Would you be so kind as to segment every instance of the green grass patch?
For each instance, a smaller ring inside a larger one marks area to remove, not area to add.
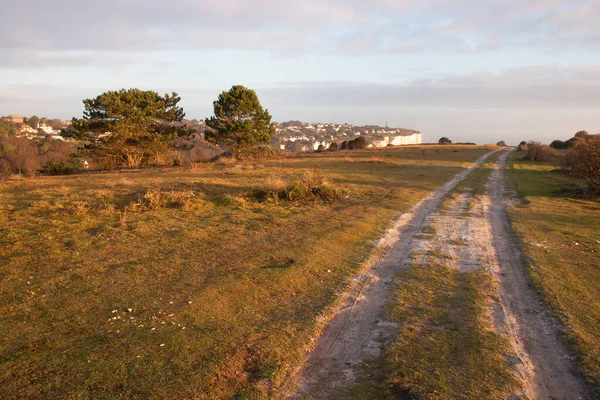
[[[536,287],[567,328],[567,338],[577,353],[580,367],[590,382],[600,394],[600,284],[600,203],[571,197],[574,188],[585,187],[584,183],[572,179],[556,171],[556,167],[550,164],[522,160],[523,153],[515,153],[507,171],[512,183],[527,205],[511,207],[510,212],[515,230],[521,238],[529,264],[528,270]]]
[[[389,311],[389,318],[404,323],[401,331],[386,355],[385,367],[388,372],[387,387],[410,392],[412,397],[422,399],[494,399],[505,398],[517,388],[518,384],[507,363],[506,356],[510,350],[508,341],[493,331],[487,308],[493,284],[489,275],[483,271],[463,273],[435,262],[425,265],[413,265],[399,275],[393,304]]]
[[[318,328],[316,317],[324,313],[373,249],[371,241],[380,237],[394,216],[416,204],[430,192],[487,151],[473,146],[438,152],[413,147],[304,155],[263,161],[261,165],[241,162],[128,171],[45,177],[0,183],[0,367],[3,398],[261,398],[286,391],[291,373],[305,361],[305,352]],[[254,190],[302,180],[306,169],[314,170],[344,192],[343,198],[335,201],[260,203],[243,197]],[[369,161],[377,156],[394,162],[346,162],[346,158]]]

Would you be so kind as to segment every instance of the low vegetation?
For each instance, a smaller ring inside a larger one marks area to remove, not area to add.
[[[541,144],[540,142],[530,141],[527,145],[526,149],[527,153],[526,158],[533,161],[550,162],[553,160],[554,152],[550,146]]]
[[[4,398],[262,398],[284,392],[296,367],[302,363],[317,329],[317,317],[324,313],[373,249],[371,241],[379,237],[397,212],[405,210],[488,150],[468,146],[445,149],[411,147],[334,152],[268,160],[258,164],[234,162],[227,166],[218,163],[65,176],[49,176],[0,183],[0,290],[1,384]],[[291,187],[317,198],[310,201],[259,202],[246,196],[259,188],[270,192],[291,191]],[[344,193],[333,201],[320,199],[324,187]],[[371,163],[373,157],[394,161],[390,163]],[[317,173],[305,176],[307,168]]]
[[[302,178],[294,181],[289,184],[285,184],[280,178],[269,177],[267,183],[264,188],[255,190],[251,193],[250,197],[260,201],[265,201],[275,203],[282,201],[296,202],[303,203],[319,200],[333,200],[341,198],[343,191],[338,187],[330,182],[322,175],[312,170],[308,170],[303,174]]]
[[[514,228],[522,240],[529,266],[528,270],[536,287],[566,328],[566,335],[578,355],[579,365],[591,384],[600,390],[600,287],[597,283],[600,279],[600,204],[596,201],[573,197],[573,192],[586,187],[586,182],[576,180],[557,171],[554,165],[547,163],[535,163],[521,160],[522,153],[514,156],[508,172],[514,187],[523,198],[524,205],[510,208]]]
[[[35,142],[24,137],[6,136],[8,137],[0,137],[0,179],[9,177],[13,174],[33,174],[43,166],[46,162],[70,162],[70,156],[76,152],[77,148],[75,145],[50,138]]]
[[[492,330],[488,313],[489,293],[493,291],[493,284],[489,273],[483,271],[471,272],[460,272],[437,262],[429,262],[425,264],[415,264],[399,274],[394,304],[389,313],[389,317],[402,323],[403,328],[397,339],[387,352],[388,386],[409,392],[411,396],[421,399],[494,399],[504,398],[518,387],[516,379],[508,367],[505,356],[510,350],[509,343]]]
[[[561,160],[561,165],[563,169],[573,177],[581,179],[586,181],[588,185],[587,194],[591,197],[596,198],[600,197],[600,136],[594,136],[572,149],[568,150]]]

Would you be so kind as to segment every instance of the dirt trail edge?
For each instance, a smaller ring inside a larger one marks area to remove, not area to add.
[[[510,153],[504,153],[498,160],[499,167],[490,175],[487,185],[487,190],[491,203],[489,208],[488,217],[493,232],[493,243],[497,253],[498,265],[494,273],[500,288],[500,299],[505,321],[508,326],[509,335],[518,358],[522,364],[517,368],[522,376],[528,398],[544,400],[548,399],[557,400],[587,399],[589,395],[580,376],[575,372],[572,358],[560,335],[560,327],[530,284],[530,280],[526,275],[519,246],[514,237],[504,202],[505,163]]]
[[[398,332],[401,325],[384,320],[381,316],[388,299],[389,292],[393,287],[393,279],[404,266],[405,261],[409,255],[413,241],[420,232],[427,217],[439,208],[445,196],[467,177],[469,173],[483,163],[495,150],[478,159],[473,165],[459,173],[397,219],[394,225],[378,243],[381,253],[377,261],[365,272],[354,278],[354,283],[341,303],[341,307],[327,325],[299,375],[300,387],[294,398],[309,397],[327,399],[336,398],[336,394],[354,380],[354,372],[352,366],[370,357],[378,357],[386,342]]]

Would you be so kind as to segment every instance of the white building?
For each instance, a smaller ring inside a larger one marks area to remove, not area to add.
[[[396,136],[386,136],[381,139],[374,140],[369,147],[385,147],[390,144],[395,146],[404,145],[416,145],[422,143],[421,132],[410,134],[404,134]]]

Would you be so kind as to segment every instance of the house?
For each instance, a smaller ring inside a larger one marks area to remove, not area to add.
[[[32,126],[27,125],[23,125],[19,128],[19,132],[22,134],[37,134],[37,129],[30,127]]]
[[[26,119],[26,117],[17,115],[10,115],[5,117],[4,117],[1,119],[5,122],[13,123],[15,124],[20,123],[24,123]]]
[[[54,131],[52,127],[46,125],[40,124],[38,127],[38,129],[43,131],[44,133],[48,134],[52,134],[53,132]]]

